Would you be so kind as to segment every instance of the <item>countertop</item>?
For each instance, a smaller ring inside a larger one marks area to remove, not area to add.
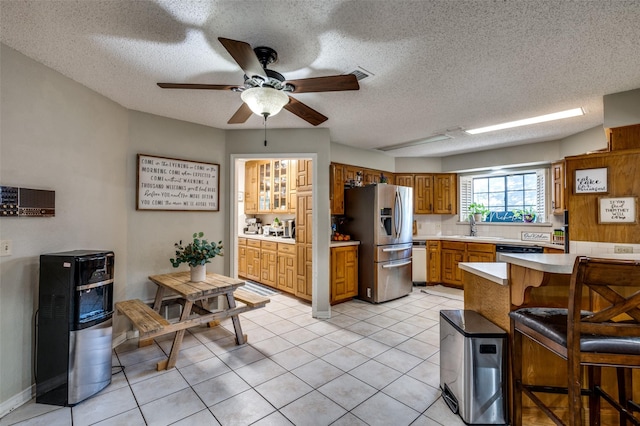
[[[295,238],[288,238],[271,236],[267,236],[260,234],[239,234],[237,238],[244,238],[257,240],[268,241],[287,244],[296,244]],[[360,241],[354,240],[348,241],[330,241],[330,247],[339,247],[360,245]]]
[[[429,240],[471,242],[498,244],[504,244],[528,246],[535,246],[559,249],[564,251],[564,245],[554,244],[549,242],[539,241],[524,241],[517,239],[513,239],[500,237],[480,236],[456,235],[413,235],[413,241],[425,241]]]
[[[330,247],[332,248],[337,247],[341,247],[359,245],[360,241],[355,240],[352,240],[348,241],[331,241],[330,243]]]
[[[296,244],[295,238],[288,238],[271,236],[267,236],[260,234],[239,234],[237,238],[244,238],[258,240],[275,242],[289,244]]]
[[[588,256],[584,254],[549,254],[527,253],[520,254],[514,253],[502,253],[500,258],[506,262],[469,262],[459,263],[460,270],[461,269],[502,285],[508,285],[508,276],[507,265],[508,263],[547,273],[563,274],[572,275],[575,259],[579,256]],[[603,253],[587,255],[593,258],[599,258],[629,260],[640,261],[640,253],[626,254],[620,254]]]

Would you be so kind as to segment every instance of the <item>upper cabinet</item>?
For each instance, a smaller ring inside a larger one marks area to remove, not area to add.
[[[274,213],[289,213],[295,211],[295,191],[295,185],[291,184],[295,181],[297,160],[270,160],[248,161],[245,166],[245,214]]]
[[[344,214],[344,194],[345,172],[345,166],[338,164],[332,164],[330,166],[330,204],[331,214],[336,215],[340,215]]]
[[[450,173],[443,173],[429,174],[421,173],[410,175],[396,175],[396,183],[402,181],[407,187],[411,182],[414,192],[414,214],[457,214],[457,179],[456,174]]]
[[[244,206],[245,214],[258,214],[258,161],[250,161],[245,164],[245,177],[244,200]]]
[[[433,174],[434,184],[434,208],[433,213],[438,214],[457,214],[457,178],[456,174],[450,173],[445,174]]]
[[[296,184],[298,192],[306,192],[312,190],[312,160],[297,160],[297,177]]]
[[[552,214],[556,215],[560,215],[564,213],[565,209],[565,171],[564,173],[565,165],[564,159],[562,160],[551,164],[552,186],[553,184],[552,199]]]

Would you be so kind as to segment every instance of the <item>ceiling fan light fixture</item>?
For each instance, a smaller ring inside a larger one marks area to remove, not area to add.
[[[241,99],[248,105],[252,112],[258,115],[266,117],[273,116],[280,112],[283,107],[289,102],[289,97],[284,92],[268,87],[254,87],[244,90],[241,94]]]

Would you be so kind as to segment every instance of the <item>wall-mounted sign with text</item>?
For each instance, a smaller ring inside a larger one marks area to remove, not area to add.
[[[625,224],[630,223],[636,223],[637,217],[637,208],[636,210],[637,201],[637,197],[627,197],[605,198],[599,198],[599,214],[598,221],[602,224],[612,224],[621,223]]]
[[[137,210],[204,211],[219,211],[219,164],[207,163],[138,154],[137,185]]]
[[[525,231],[521,232],[521,240],[524,241],[550,242],[551,240],[551,233],[545,232],[523,232]]]
[[[575,172],[574,193],[578,194],[581,193],[605,193],[608,191],[607,184],[607,178],[608,168],[599,168],[597,169],[592,169],[576,170]]]

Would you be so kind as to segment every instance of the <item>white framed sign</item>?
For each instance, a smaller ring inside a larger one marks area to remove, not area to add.
[[[608,168],[599,168],[595,169],[591,169],[575,170],[574,193],[578,194],[583,193],[604,193],[608,192],[607,178]]]
[[[137,169],[137,210],[193,211],[219,211],[219,164],[192,161],[138,154]]]
[[[636,223],[637,219],[637,197],[601,197],[599,200],[599,211],[598,222],[602,224],[631,223]]]
[[[521,231],[521,241],[529,241],[546,242],[550,242],[551,240],[551,233],[547,232],[527,232],[523,231],[522,233]]]

